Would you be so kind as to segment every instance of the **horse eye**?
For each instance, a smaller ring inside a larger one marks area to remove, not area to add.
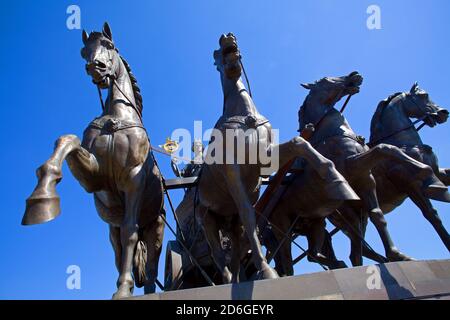
[[[108,49],[114,49],[114,45],[110,42],[105,40],[106,41],[102,41],[102,45]]]

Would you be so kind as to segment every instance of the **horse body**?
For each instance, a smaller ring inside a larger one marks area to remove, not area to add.
[[[409,92],[395,94],[380,102],[372,119],[370,144],[376,144],[384,142],[397,146],[409,156],[431,167],[436,177],[440,179],[442,185],[450,185],[450,170],[439,167],[437,157],[430,146],[424,144],[419,134],[410,118],[423,119],[424,123],[432,127],[438,124],[446,122],[448,115],[448,111],[438,106],[430,100],[427,93],[414,84]],[[374,173],[377,183],[377,192],[380,204],[385,213],[389,213],[409,197],[421,210],[424,216],[432,225],[449,251],[450,251],[450,237],[439,216],[429,199],[429,194],[425,193],[411,177],[410,172],[406,167],[400,166],[387,160],[374,167]],[[434,198],[443,201],[450,202],[446,188],[442,188],[440,196]],[[439,181],[433,180],[434,184],[439,185]]]
[[[38,170],[38,185],[27,201],[27,209],[23,223],[28,224],[49,221],[59,213],[59,197],[56,192],[56,184],[62,179],[61,168],[65,159],[72,173],[87,192],[94,193],[95,204],[100,217],[110,225],[110,238],[115,254],[115,260],[119,275],[117,283],[118,290],[112,298],[122,298],[132,295],[135,282],[137,286],[144,286],[146,293],[154,292],[163,234],[163,222],[160,215],[164,214],[162,181],[159,171],[150,152],[150,142],[141,120],[142,100],[135,79],[128,64],[118,53],[114,46],[110,27],[105,23],[102,33],[92,32],[89,36],[83,30],[83,43],[82,56],[87,61],[86,70],[99,88],[108,89],[108,97],[104,105],[103,114],[90,123],[84,133],[82,142],[74,135],[61,136],[57,141],[52,156]]]
[[[350,188],[344,179],[335,168],[332,162],[313,149],[310,144],[300,137],[296,137],[290,141],[279,145],[273,143],[270,123],[257,110],[251,97],[240,79],[242,68],[240,61],[240,55],[234,35],[229,34],[220,38],[220,49],[215,51],[214,55],[217,68],[221,75],[222,86],[224,95],[224,105],[223,114],[215,126],[216,132],[209,145],[199,184],[199,217],[215,263],[223,277],[225,283],[233,281],[237,282],[240,268],[242,230],[245,230],[246,238],[252,253],[252,260],[261,278],[274,278],[278,275],[268,264],[263,255],[256,228],[256,213],[254,207],[259,195],[262,169],[267,163],[261,159],[262,155],[272,155],[271,163],[279,164],[277,168],[270,167],[273,171],[297,157],[303,157],[324,182],[329,190],[336,193],[348,193]],[[232,244],[232,257],[229,270],[219,239],[219,229],[228,228]],[[233,139],[222,138],[224,142],[213,148],[220,137],[227,137],[231,132]],[[209,161],[213,157],[217,158],[217,151],[222,153],[221,162]],[[242,145],[236,144],[236,140],[243,141]],[[258,150],[256,159],[253,151]]]

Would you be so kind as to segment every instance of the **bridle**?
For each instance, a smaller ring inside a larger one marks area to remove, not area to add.
[[[250,86],[249,78],[248,78],[244,65],[242,61],[242,57],[243,56],[239,55],[239,61],[242,67],[243,73],[246,81],[249,94],[251,98],[253,98]]]
[[[242,61],[242,55],[239,54],[239,62],[242,68],[242,69],[247,86],[247,90],[246,88],[245,91],[248,91],[249,96],[253,99],[253,97],[250,85],[249,79],[246,72],[244,65]],[[224,94],[223,109],[223,114],[225,110],[225,104],[227,96],[225,95]]]
[[[418,132],[426,125],[425,121],[416,128],[415,126],[422,121],[423,121],[428,117],[431,115],[427,114],[419,118],[414,121],[409,125],[403,128],[397,130],[372,142],[371,140],[367,145],[370,147],[372,147],[387,139],[397,135],[398,134],[404,131],[414,128],[415,131]],[[416,102],[412,99],[410,100],[413,102],[419,109],[419,107]],[[400,100],[403,105],[404,101]]]
[[[115,85],[118,90],[123,96],[138,115],[141,122],[142,124],[142,114],[141,112],[122,90],[117,82],[117,81],[114,75],[107,75],[106,77],[110,79],[112,83],[110,87]],[[105,111],[105,105],[102,96],[101,89],[99,85],[97,85],[97,88],[100,101],[102,108],[103,111]]]
[[[122,90],[117,82],[115,75],[107,75],[105,76],[111,80],[111,84],[109,88],[110,88],[115,85],[118,90],[132,107],[139,117],[141,123],[143,122],[142,119],[142,113],[131,100]],[[105,105],[102,96],[101,89],[99,85],[100,84],[96,84],[100,101],[102,108],[103,113],[105,110]],[[118,58],[121,58],[119,52],[117,48],[113,48],[118,56]],[[110,50],[107,50],[109,60],[112,61],[111,54]]]

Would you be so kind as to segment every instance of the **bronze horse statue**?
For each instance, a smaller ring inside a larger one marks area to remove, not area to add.
[[[428,93],[422,89],[415,83],[409,91],[396,93],[381,101],[378,105],[371,121],[371,132],[369,145],[373,146],[382,143],[388,143],[398,147],[409,156],[431,167],[439,180],[432,181],[436,186],[441,185],[441,193],[435,193],[433,198],[445,202],[450,202],[450,198],[446,186],[450,185],[450,169],[439,167],[437,157],[430,146],[423,143],[417,129],[410,118],[415,118],[423,121],[425,125],[432,127],[447,122],[449,111],[440,107],[431,100]],[[446,247],[450,252],[450,237],[441,220],[436,210],[429,199],[430,197],[411,177],[407,167],[397,165],[391,161],[387,160],[377,165],[373,170],[377,185],[377,193],[380,205],[385,215],[403,203],[408,196],[419,208],[424,216],[432,225]],[[365,226],[362,231],[365,232]]]
[[[115,254],[115,261],[119,274],[117,282],[117,290],[112,298],[122,298],[132,295],[135,282],[138,287],[144,286],[145,294],[154,292],[163,237],[163,221],[161,215],[165,214],[163,206],[163,192],[161,176],[150,149],[150,142],[142,121],[142,99],[137,82],[127,62],[118,52],[114,44],[110,27],[106,22],[101,32],[82,33],[83,47],[80,54],[86,61],[86,71],[92,78],[94,84],[100,89],[108,89],[108,96],[104,104],[102,114],[90,123],[84,132],[82,143],[76,135],[62,135],[56,142],[53,154],[37,171],[38,183],[32,194],[27,200],[26,210],[22,223],[26,225],[46,222],[55,218],[60,212],[60,199],[56,192],[56,186],[62,178],[62,163],[66,160],[72,173],[86,191],[94,194],[95,205],[100,217],[110,225],[110,238]]]
[[[245,231],[252,254],[252,260],[258,272],[258,277],[264,279],[277,278],[277,274],[267,262],[263,254],[256,227],[256,215],[254,205],[258,198],[260,189],[262,168],[267,164],[261,155],[272,156],[270,159],[272,164],[278,160],[274,155],[279,155],[278,168],[289,162],[292,158],[301,157],[318,173],[318,178],[325,181],[328,192],[335,194],[346,194],[352,191],[345,180],[334,167],[333,163],[315,150],[310,144],[299,136],[284,144],[275,145],[272,136],[272,128],[268,120],[259,113],[249,93],[240,78],[243,68],[235,36],[230,33],[221,36],[219,42],[220,48],[214,52],[215,65],[220,74],[224,98],[223,112],[216,124],[207,151],[198,187],[199,196],[198,217],[203,228],[214,261],[225,283],[238,282],[239,278],[242,226]],[[227,265],[225,253],[221,248],[219,233],[223,228],[231,234],[232,261]],[[252,155],[251,150],[260,150],[256,161],[251,161]],[[236,141],[245,134],[243,145],[236,147]],[[216,142],[231,133],[234,139],[223,139],[224,143]],[[244,156],[245,162],[239,162],[239,156]]]
[[[353,72],[348,75],[340,77],[326,77],[314,83],[301,85],[310,91],[299,111],[299,122],[301,131],[306,125],[320,123],[316,128],[310,143],[322,154],[333,161],[338,169],[351,185],[361,199],[360,202],[347,203],[338,210],[345,216],[351,215],[361,220],[368,216],[377,229],[385,249],[387,260],[392,261],[411,260],[396,248],[388,230],[386,221],[377,196],[375,179],[371,172],[372,168],[384,161],[388,160],[408,169],[408,173],[411,181],[415,181],[420,189],[429,194],[433,194],[442,191],[442,186],[438,184],[430,167],[410,157],[399,148],[392,145],[381,143],[370,148],[366,145],[361,137],[356,135],[343,115],[334,108],[335,104],[344,97],[358,93],[363,80],[362,76],[357,72]],[[347,235],[352,239],[350,259],[353,265],[357,266],[362,264],[361,234],[348,231]],[[337,226],[344,230],[348,230],[348,226],[344,223],[341,214],[334,213],[327,217]]]

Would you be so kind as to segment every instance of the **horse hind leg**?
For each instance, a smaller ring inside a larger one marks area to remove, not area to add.
[[[231,237],[232,241],[232,254],[231,258],[230,269],[232,276],[232,283],[237,283],[241,280],[239,278],[241,263],[241,235],[242,229],[240,224],[237,224],[233,226],[232,227]]]
[[[450,168],[439,168],[438,177],[446,186],[450,186]]]
[[[231,283],[233,278],[231,273],[229,269],[226,265],[226,258],[224,250],[222,250],[221,242],[219,236],[219,228],[218,224],[217,219],[211,211],[206,210],[202,218],[202,225],[206,239],[211,251],[211,256],[222,277],[225,284]]]
[[[361,190],[360,194],[364,204],[363,210],[366,210],[372,223],[373,223],[379,234],[386,252],[386,256],[389,261],[404,261],[413,260],[413,259],[402,253],[399,250],[394,244],[387,226],[387,222],[385,218],[384,214],[380,208],[377,197],[376,191],[375,180],[371,174],[366,181],[360,181],[361,186],[360,190]]]
[[[331,269],[346,268],[345,262],[337,260],[334,254],[334,251],[331,244],[331,237],[326,230],[325,227],[326,226],[325,219],[317,219],[312,222],[307,234],[308,246],[308,261],[313,262],[317,262],[321,264],[325,265]],[[322,249],[327,249],[328,252],[326,252]]]
[[[164,223],[162,217],[159,215],[157,219],[149,225],[145,227],[142,231],[142,240],[146,248],[145,270],[144,291],[145,294],[154,293],[156,289],[155,285],[158,274],[158,266],[163,242],[164,230]],[[165,211],[161,211],[161,215],[165,215]],[[135,264],[136,267],[136,261]],[[136,280],[136,274],[135,277]]]
[[[430,222],[438,234],[440,238],[446,247],[449,252],[450,250],[450,236],[443,224],[439,216],[437,210],[433,206],[429,199],[424,196],[420,190],[409,190],[408,195],[411,199],[420,209],[425,218]]]
[[[38,181],[36,188],[26,201],[26,211],[22,221],[24,225],[43,223],[54,219],[60,212],[60,198],[56,191],[56,185],[62,180],[62,168],[63,162],[66,158],[70,168],[75,177],[78,179],[89,192],[89,186],[95,181],[94,177],[98,171],[98,164],[95,156],[90,153],[82,147],[80,141],[76,135],[65,135],[58,138],[55,144],[54,151],[48,160],[36,170]]]
[[[115,264],[118,271],[119,273],[121,269],[121,261],[122,249],[120,241],[120,228],[109,225],[109,235],[110,241],[114,251],[115,259]]]

